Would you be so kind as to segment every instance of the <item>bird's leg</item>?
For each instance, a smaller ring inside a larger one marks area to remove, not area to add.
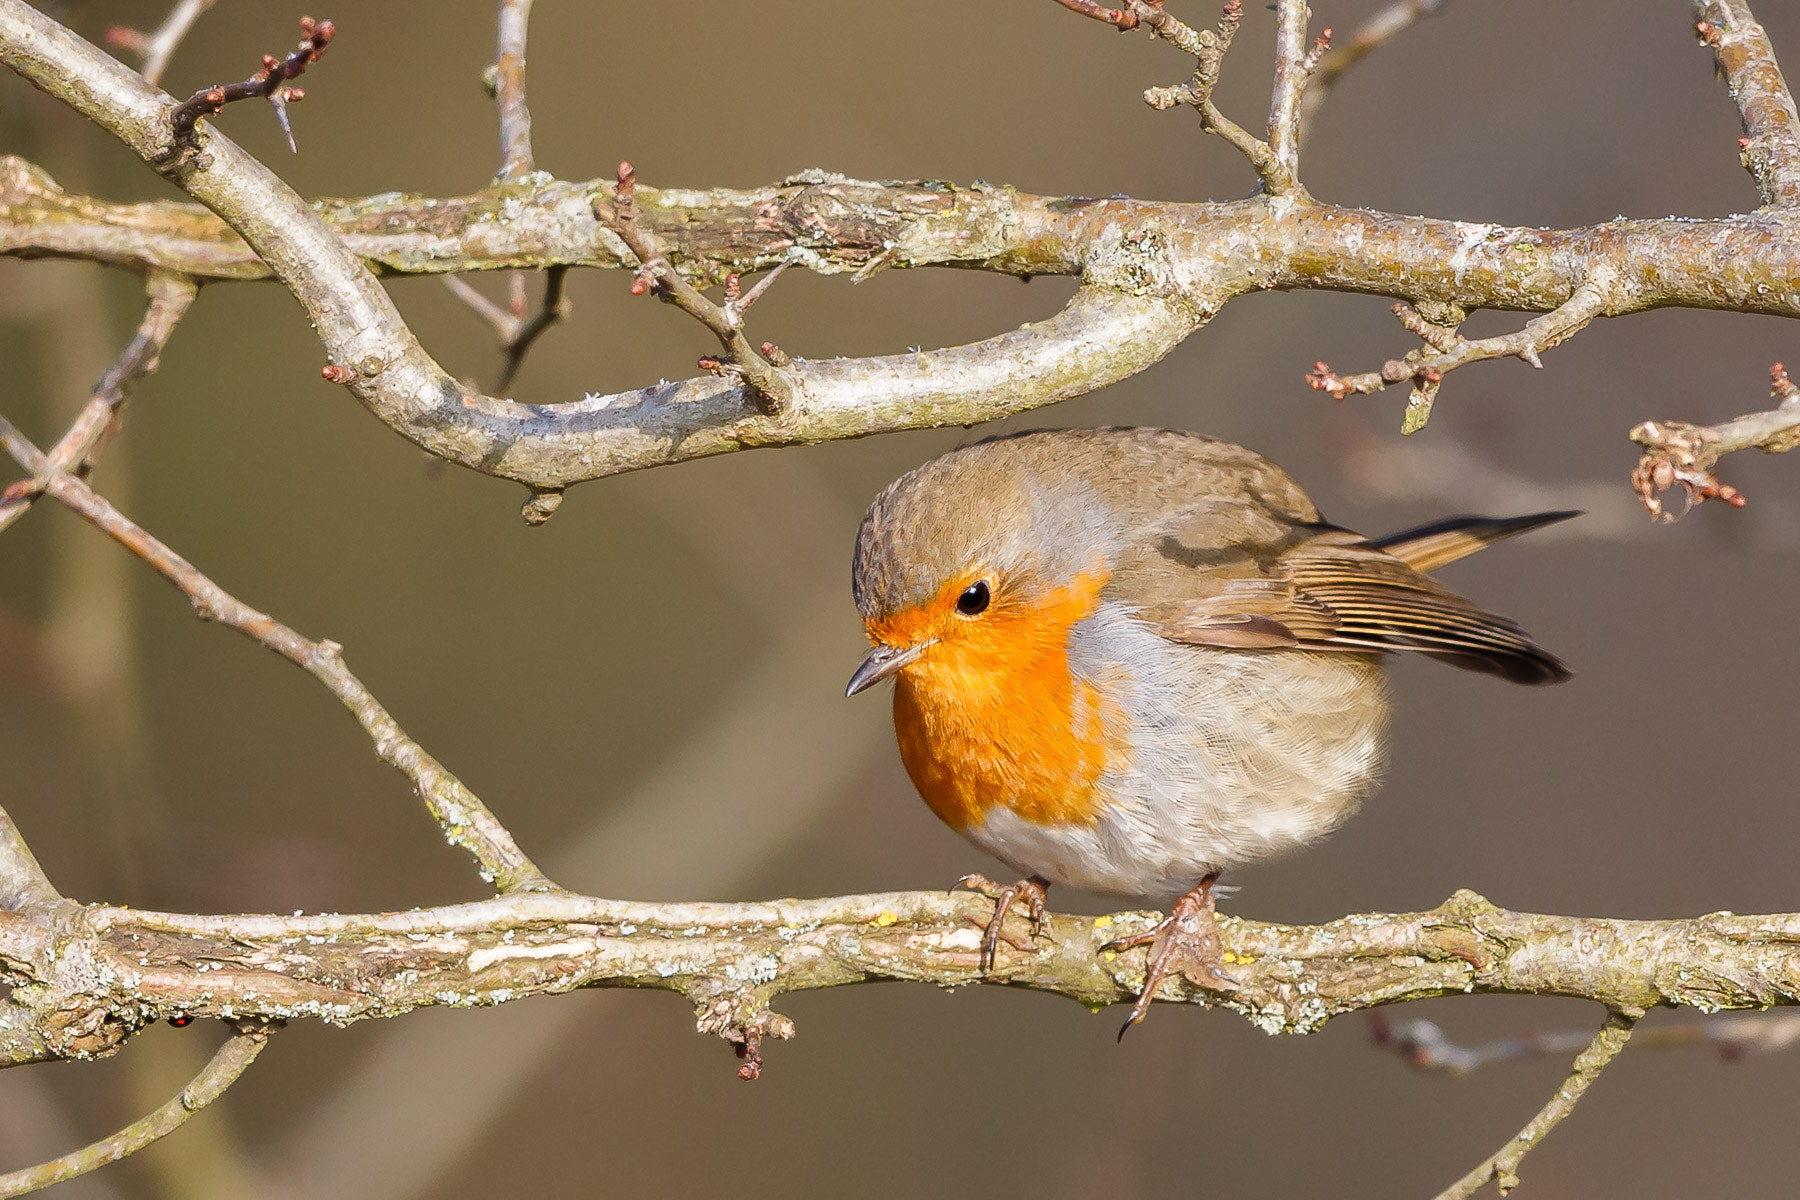
[[[980,963],[983,972],[990,972],[994,967],[999,939],[1002,935],[1005,918],[1012,905],[1021,900],[1027,904],[1034,936],[1040,933],[1045,916],[1047,895],[1050,881],[1035,875],[1008,885],[1000,885],[977,872],[961,877],[952,887],[952,891],[963,887],[978,891],[995,901],[995,914],[985,927],[981,944]]]
[[[1216,871],[1206,875],[1198,885],[1175,901],[1166,917],[1151,928],[1107,943],[1102,949],[1117,951],[1151,942],[1143,988],[1118,1036],[1122,1039],[1125,1032],[1145,1018],[1160,984],[1174,970],[1202,987],[1236,988],[1238,982],[1222,972],[1223,949],[1217,925],[1212,888],[1219,875]]]

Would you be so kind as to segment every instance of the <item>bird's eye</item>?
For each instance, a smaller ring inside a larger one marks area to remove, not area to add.
[[[967,616],[979,615],[988,607],[990,600],[990,586],[984,581],[978,581],[965,589],[958,598],[956,605],[958,611]]]

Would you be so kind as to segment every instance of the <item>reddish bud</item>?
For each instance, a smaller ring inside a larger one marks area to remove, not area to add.
[[[322,377],[328,382],[336,384],[346,384],[350,381],[351,373],[350,368],[337,364],[331,364],[322,368],[321,373]]]
[[[287,102],[298,102],[304,99],[306,94],[303,88],[296,87],[288,87],[284,89],[284,97]]]

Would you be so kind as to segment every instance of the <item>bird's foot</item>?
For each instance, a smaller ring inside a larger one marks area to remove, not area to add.
[[[1120,1040],[1131,1027],[1144,1019],[1161,983],[1172,972],[1181,974],[1197,985],[1210,990],[1232,990],[1238,986],[1237,981],[1222,971],[1223,948],[1217,925],[1212,891],[1217,872],[1207,876],[1198,886],[1175,901],[1166,917],[1151,928],[1108,942],[1102,949],[1117,951],[1151,943],[1143,988],[1119,1034]]]
[[[979,960],[981,969],[984,973],[993,971],[999,941],[1004,934],[1004,922],[1010,908],[1023,899],[1030,915],[1032,937],[1041,932],[1045,914],[1049,881],[1039,876],[1032,876],[1009,885],[1001,885],[976,872],[961,877],[952,887],[952,891],[964,888],[980,892],[995,902],[994,916],[984,927]],[[1029,950],[1030,946],[1007,937],[1008,944],[1019,950]]]

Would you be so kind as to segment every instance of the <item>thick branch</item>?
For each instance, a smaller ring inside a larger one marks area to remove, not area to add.
[[[929,892],[738,904],[621,902],[559,893],[518,893],[469,904],[401,913],[309,916],[189,916],[93,906],[53,929],[0,913],[0,962],[20,1002],[42,1017],[44,1041],[65,1057],[105,1053],[145,1022],[169,1016],[358,1019],[392,1017],[426,1005],[479,1006],[589,986],[654,988],[681,992],[694,1002],[712,1033],[778,1027],[767,1007],[779,994],[888,979],[955,985],[985,982],[1052,992],[1094,1007],[1133,999],[1142,980],[1143,955],[1102,953],[1104,943],[1153,919],[1143,912],[1096,918],[1052,915],[1034,940],[1021,916],[989,976],[979,970],[980,929],[992,905],[977,897]],[[1688,920],[1628,921],[1513,913],[1464,891],[1430,913],[1354,915],[1322,926],[1282,926],[1226,917],[1221,931],[1238,989],[1226,995],[1204,993],[1183,979],[1169,980],[1159,994],[1163,1000],[1216,1003],[1242,1013],[1265,1032],[1309,1033],[1341,1013],[1431,996],[1492,992],[1580,997],[1624,1012],[1676,1004],[1712,1010],[1800,1003],[1800,914],[1754,917],[1718,914]]]
[[[1435,1200],[1465,1200],[1492,1180],[1503,1196],[1518,1184],[1517,1168],[1522,1159],[1568,1116],[1605,1068],[1619,1055],[1631,1037],[1637,1017],[1612,1013],[1586,1049],[1575,1059],[1570,1074],[1543,1109],[1505,1146],[1439,1195]]]
[[[1740,490],[1719,480],[1713,470],[1724,454],[1755,447],[1770,453],[1784,453],[1800,445],[1800,386],[1795,386],[1782,362],[1771,367],[1771,394],[1781,401],[1774,409],[1744,415],[1710,427],[1672,420],[1647,421],[1633,428],[1628,436],[1646,449],[1630,479],[1648,513],[1665,521],[1674,519],[1660,501],[1660,494],[1676,484],[1682,485],[1689,505],[1717,497],[1733,507],[1741,507],[1747,502]]]
[[[133,339],[99,381],[89,402],[47,455],[48,469],[85,476],[92,468],[106,440],[117,429],[124,404],[139,381],[157,369],[160,353],[198,291],[192,279],[154,271],[145,285],[151,299]],[[13,523],[41,494],[43,481],[34,477],[0,491],[0,532]]]
[[[235,1031],[202,1070],[175,1097],[154,1112],[111,1135],[74,1152],[36,1166],[0,1175],[0,1199],[20,1196],[77,1177],[128,1156],[171,1133],[222,1095],[260,1054],[268,1039],[269,1028],[260,1024]]]
[[[499,890],[545,889],[551,886],[482,801],[407,735],[342,660],[342,648],[329,640],[314,642],[233,597],[74,476],[57,469],[8,422],[0,416],[0,445],[50,494],[137,555],[188,597],[197,615],[235,628],[315,676],[353,713],[374,742],[377,755],[407,776],[450,843],[468,851]]]
[[[1693,0],[1698,34],[1714,49],[1717,62],[1740,114],[1745,132],[1743,156],[1765,204],[1788,207],[1800,204],[1800,116],[1763,28],[1755,20],[1746,0]]]

